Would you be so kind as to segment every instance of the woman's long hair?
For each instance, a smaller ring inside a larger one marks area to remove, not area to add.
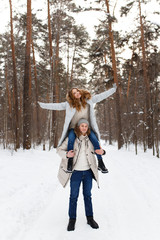
[[[81,105],[82,107],[83,105],[84,109],[87,103],[86,100],[91,98],[91,94],[86,90],[76,88],[72,88],[67,94],[66,98],[71,107],[76,108],[77,111],[80,111],[81,109]],[[81,96],[80,101],[74,97],[73,93],[72,95],[72,90],[75,89],[80,92]]]

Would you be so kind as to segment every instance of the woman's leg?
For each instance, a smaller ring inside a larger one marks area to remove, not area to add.
[[[93,131],[91,130],[89,137],[90,140],[93,145],[94,149],[94,150],[99,149],[100,149],[100,145],[98,139]],[[104,163],[102,159],[102,155],[96,154],[98,161],[98,170],[99,170],[103,173],[108,173],[108,169],[106,168]]]
[[[75,133],[73,128],[69,130],[68,137],[68,142],[67,151],[73,150],[73,148],[76,137]]]
[[[90,133],[89,138],[94,147],[94,150],[99,149],[100,149],[100,145],[97,137],[93,131],[91,129]],[[99,159],[102,159],[102,156],[98,154],[96,154],[96,155],[99,161]]]
[[[76,137],[75,132],[74,134],[74,129],[70,129],[68,135],[68,142],[67,151],[73,150],[74,144]],[[73,164],[73,158],[69,158],[68,161],[67,168],[67,172],[71,173],[72,172]]]

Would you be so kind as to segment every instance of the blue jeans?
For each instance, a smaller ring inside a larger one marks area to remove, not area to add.
[[[68,137],[68,142],[67,151],[73,150],[73,148],[76,137],[75,133],[73,128],[69,130]],[[100,145],[98,140],[95,134],[91,129],[90,132],[89,136],[88,136],[92,144],[93,144],[94,150],[99,149],[100,149]],[[102,159],[102,156],[97,154],[96,155],[98,159]]]
[[[93,212],[91,195],[92,183],[93,174],[91,170],[82,171],[78,171],[74,170],[71,177],[70,182],[70,192],[69,211],[69,218],[76,219],[76,216],[77,204],[79,193],[81,181],[83,185],[83,194],[84,198],[85,212],[86,216],[93,216]]]

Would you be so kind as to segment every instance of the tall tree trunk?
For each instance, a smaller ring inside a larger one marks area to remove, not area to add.
[[[143,116],[143,143],[144,151],[145,153],[147,149],[146,144],[146,125],[145,127],[146,119],[146,107],[144,104],[144,108],[143,113],[144,111]]]
[[[70,54],[69,48],[70,46],[70,41],[69,36],[70,38],[69,31],[68,29],[68,36],[67,49],[67,80],[66,85],[67,87],[66,88],[68,93],[69,89],[69,64],[70,60],[69,62]]]
[[[159,159],[159,112],[158,114],[159,108],[159,100],[158,98],[159,94],[158,79],[157,77],[156,84],[156,89],[154,97],[154,124],[155,128],[154,126],[155,143],[156,153],[156,155]],[[156,56],[155,59],[155,66],[157,62]]]
[[[11,116],[11,111],[12,107],[11,100],[11,95],[9,90],[8,75],[8,67],[6,62],[5,64],[5,76],[6,90],[7,97],[8,103],[8,108],[9,116]]]
[[[17,82],[17,78],[16,67],[15,50],[14,40],[13,29],[12,11],[12,2],[13,1],[9,0],[10,6],[10,18],[11,34],[11,40],[12,56],[13,72],[13,94],[14,118],[15,137],[15,141],[16,141],[15,145],[15,149],[18,149],[20,147],[19,132],[19,116],[18,103],[18,99]]]
[[[152,137],[152,143],[153,155],[155,155],[155,140],[154,127],[155,127],[154,122],[153,112],[152,111],[150,115],[151,117],[151,123]],[[152,100],[151,102],[151,107],[153,110]]]
[[[120,97],[119,88],[116,92],[116,105],[117,121],[118,137],[118,149],[119,149],[123,146],[122,129],[121,122],[121,118],[120,101]],[[112,27],[111,21],[109,19],[109,36],[111,47],[112,66],[114,78],[114,82],[116,83],[118,89],[118,79],[117,72],[116,61],[114,45],[114,41]],[[107,13],[110,14],[109,7],[109,1],[107,0],[105,0],[107,8]]]
[[[6,113],[5,104],[5,100],[3,95],[0,95],[0,107],[1,105],[0,118],[1,122],[0,123],[0,128],[1,132],[0,133],[1,137],[3,140],[3,147],[5,150],[5,111]]]
[[[75,61],[76,49],[76,42],[75,40],[75,45],[73,53],[72,61],[71,74],[70,80],[71,86],[71,88],[73,83],[73,79],[74,65]]]
[[[155,109],[154,113],[155,119],[154,118],[155,132],[155,145],[156,151],[156,155],[159,159],[159,119],[158,108],[157,103],[158,93],[157,84],[156,82],[156,87],[155,102]]]
[[[30,58],[31,44],[31,25],[32,21],[31,8],[31,0],[27,0],[27,30],[26,43],[25,62],[24,80],[23,99],[23,148],[26,149],[30,149],[31,147],[31,62]]]
[[[51,27],[50,12],[50,5],[49,0],[48,1],[48,30],[49,44],[49,49],[50,61],[51,71],[52,81],[53,79],[53,67],[54,69],[53,64],[53,58],[52,43],[52,36]]]
[[[53,100],[54,102],[54,94],[55,96],[54,89],[54,67],[53,58],[52,41],[52,34],[51,27],[50,10],[50,4],[49,0],[48,1],[48,29],[49,45],[49,52],[50,58],[51,74],[51,89],[53,97],[52,101]],[[55,130],[56,128],[55,129],[56,115],[56,111],[52,111],[52,119],[49,118],[49,131],[50,133],[50,128],[52,125],[51,131],[50,144],[49,148],[51,148],[52,145],[54,145]]]
[[[7,62],[5,62],[5,76],[6,92],[6,108],[7,110],[5,115],[6,121],[5,119],[6,126],[5,124],[6,128],[5,128],[6,130],[5,135],[6,147],[7,149],[8,141],[9,140],[11,139],[8,139],[8,117],[11,121],[12,120],[11,117],[11,112],[12,108],[11,101],[11,95],[9,90],[8,77],[8,69]]]
[[[128,81],[127,92],[127,102],[128,100],[130,88],[130,84],[132,72],[133,62],[134,49],[134,45],[133,48],[132,53],[131,64],[130,65],[131,67],[129,71]]]
[[[137,78],[136,81],[135,87],[134,98],[134,138],[135,148],[136,156],[138,152],[137,147],[137,110],[138,112],[137,103],[137,89],[138,91],[137,87],[138,83],[137,85]]]
[[[34,47],[33,40],[31,39],[32,48],[33,58],[34,72],[35,88],[35,96],[36,104],[35,102],[36,114],[36,140],[37,144],[40,144],[41,143],[40,132],[40,118],[39,114],[38,99],[38,90],[37,75],[36,62],[35,58]]]
[[[140,20],[141,38],[142,55],[143,61],[143,75],[145,87],[146,105],[147,123],[148,129],[147,127],[148,143],[148,148],[152,148],[153,144],[152,139],[152,127],[151,110],[151,102],[150,85],[149,80],[147,74],[146,57],[145,49],[144,36],[144,31],[142,18],[141,11],[141,5],[140,0],[139,1],[139,10]]]
[[[56,41],[56,48],[55,65],[55,75],[54,79],[55,79],[54,83],[54,87],[53,94],[54,92],[55,102],[58,103],[59,101],[59,80],[60,82],[59,75],[59,46],[60,34],[60,30],[61,20],[60,11],[58,11],[57,24],[58,24],[57,28]],[[59,113],[60,112],[56,111],[56,121],[54,122],[52,122],[53,128],[55,129],[54,133],[55,131],[54,142],[54,147],[57,147],[58,143],[58,137],[59,121]]]
[[[107,112],[108,116],[109,130],[109,142],[110,146],[112,143],[112,134],[111,121],[111,110],[110,112],[111,105],[110,100],[108,100],[107,105]]]
[[[111,120],[111,113],[110,109],[111,105],[110,98],[107,102],[107,104],[105,104],[104,114],[105,118],[105,132],[107,132],[106,119],[106,115],[108,115],[108,133],[109,143],[111,146],[112,142],[112,135]],[[104,62],[106,66],[107,64],[106,53],[105,55],[104,53]],[[105,69],[105,75],[107,79],[109,76],[108,77],[108,73]],[[106,138],[107,140],[107,135]]]

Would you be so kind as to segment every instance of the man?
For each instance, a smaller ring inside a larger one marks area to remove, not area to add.
[[[67,152],[68,137],[57,150],[58,154],[62,157],[62,159],[59,170],[58,177],[61,184],[62,184],[64,188],[70,179],[70,190],[69,213],[69,223],[67,229],[68,231],[72,231],[75,229],[77,204],[81,182],[82,182],[83,186],[83,192],[85,208],[85,212],[87,220],[87,222],[91,227],[95,229],[99,228],[98,224],[95,221],[93,217],[93,211],[91,195],[92,183],[93,177],[97,182],[99,187],[98,178],[98,169],[97,165],[93,146],[89,140],[88,136],[90,132],[89,127],[89,122],[85,119],[80,119],[77,124],[75,128],[75,132],[77,137],[74,145],[74,149]],[[73,173],[67,173],[67,158],[73,158]],[[97,150],[99,154],[104,155],[105,151],[101,149]]]

